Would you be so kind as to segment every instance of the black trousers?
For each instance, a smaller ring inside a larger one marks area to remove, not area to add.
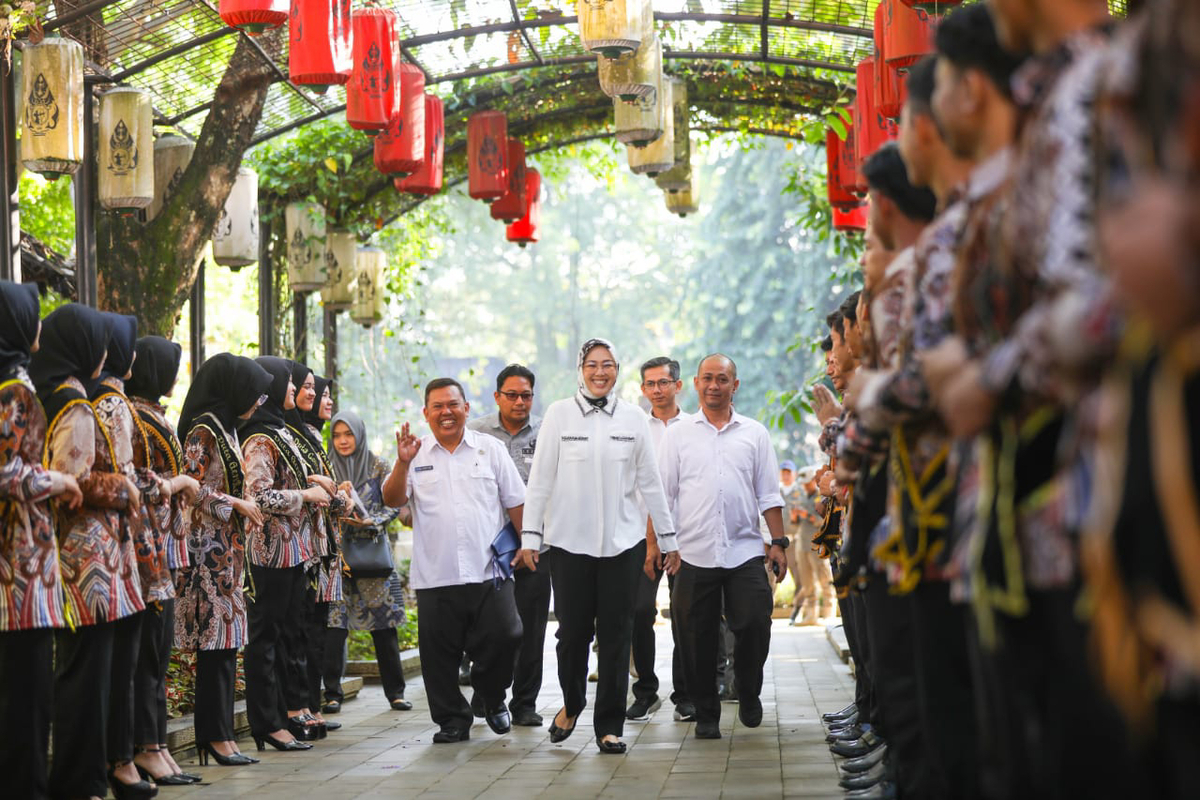
[[[677,706],[687,703],[691,703],[691,697],[688,691],[684,671],[682,653],[679,636],[679,629],[672,619],[671,626],[673,647],[672,658],[672,692],[669,699]],[[675,575],[668,575],[668,589],[672,599],[672,606],[675,583]]]
[[[510,708],[514,715],[522,711],[535,711],[543,677],[543,654],[551,594],[551,558],[542,557],[535,573],[523,568],[515,572],[514,595],[523,630],[522,639],[516,654]]]
[[[308,689],[308,696],[304,706],[319,712],[322,697],[321,688],[327,638],[326,633],[328,629],[329,602],[317,602],[314,590],[310,588],[306,599],[307,615],[305,622],[306,644],[306,682]]]
[[[47,759],[52,711],[54,629],[49,628],[0,633],[0,699],[0,757],[0,775],[4,776],[4,792],[12,797],[41,799],[47,797]]]
[[[54,798],[105,796],[108,790],[106,745],[110,702],[114,634],[117,623],[107,622],[70,629],[56,629],[55,634],[55,652],[52,745],[54,755],[49,776],[50,794]]]
[[[593,726],[596,736],[622,735],[625,719],[636,583],[645,559],[645,544],[643,540],[630,549],[611,557],[592,557],[552,547],[552,579],[555,602],[555,614],[558,621],[557,644],[558,675],[567,715],[575,718],[587,706],[586,693],[591,641],[597,640],[597,681]]]
[[[371,630],[372,638],[381,681],[388,702],[404,697],[405,684],[396,628]],[[324,699],[340,702],[344,699],[341,683],[345,668],[345,647],[349,632],[346,628],[329,628],[325,629],[325,641],[323,651],[322,673],[324,685]]]
[[[683,563],[677,575],[672,598],[673,622],[679,627],[686,681],[696,708],[698,722],[719,722],[721,711],[716,686],[718,643],[723,602],[726,622],[734,637],[734,658],[733,671],[740,700],[757,699],[761,693],[764,666],[769,653],[771,618],[773,600],[762,557],[757,556],[734,568],[702,568]]]
[[[852,590],[846,598],[838,600],[848,644],[855,666],[855,703],[858,710],[860,724],[873,723],[875,700],[871,677],[870,648],[866,628],[865,602],[861,593]]]
[[[194,731],[197,744],[236,740],[234,717],[234,705],[237,649],[230,648],[217,650],[202,650],[197,652],[197,665],[195,691]]]
[[[134,740],[137,745],[165,744],[167,723],[166,686],[166,677],[174,634],[174,617],[175,599],[170,599],[147,607],[143,614],[137,663],[134,678]]]
[[[255,589],[255,598],[247,603],[248,640],[244,652],[248,720],[253,733],[262,736],[287,727],[286,709],[296,710],[307,705],[307,671],[303,632],[306,581],[303,567],[273,569],[250,564],[250,570]]]
[[[655,579],[651,579],[642,571],[638,576],[633,621],[633,627],[631,645],[633,663],[638,676],[632,687],[632,693],[635,699],[650,702],[656,699],[660,683],[655,671],[656,648],[653,628],[657,614],[656,598],[662,575],[661,571],[656,573]]]
[[[110,711],[108,721],[107,750],[106,755],[109,762],[114,763],[132,760],[134,753],[134,680],[141,643],[141,628],[146,615],[145,610],[117,620],[114,627],[110,689]]]
[[[417,590],[419,651],[431,719],[442,728],[468,729],[473,721],[473,712],[457,684],[458,668],[464,653],[472,660],[471,674],[472,686],[483,697],[486,708],[491,709],[501,704],[511,683],[515,655],[523,633],[514,597],[514,582],[506,581],[497,589],[490,580],[477,584],[459,585]]]

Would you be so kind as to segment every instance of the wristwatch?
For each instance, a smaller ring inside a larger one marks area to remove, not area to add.
[[[770,546],[777,546],[786,551],[790,545],[790,541],[787,536],[775,539],[771,539]]]

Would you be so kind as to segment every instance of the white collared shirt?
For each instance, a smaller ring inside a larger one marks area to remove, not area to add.
[[[413,544],[411,579],[414,590],[477,583],[491,579],[491,545],[507,517],[505,510],[522,505],[525,497],[524,484],[504,445],[493,437],[466,429],[458,446],[451,452],[442,447],[431,433],[422,437],[420,450],[409,466],[408,477],[409,504],[412,512]]]
[[[598,410],[578,395],[553,403],[544,416],[528,484],[522,547],[537,550],[544,544],[578,554],[599,557],[615,556],[637,545],[645,536],[645,517],[639,507],[638,494],[644,499],[657,530],[675,530],[665,500],[646,414],[635,406],[610,397],[607,407]]]
[[[685,412],[677,406],[677,415],[665,421],[661,420],[652,413],[648,415],[648,421],[650,432],[650,437],[654,447],[655,453],[660,453],[663,436],[669,427],[691,419],[693,415]],[[643,520],[648,520],[648,511],[639,494],[639,506]]]
[[[679,550],[682,560],[692,566],[734,568],[755,557],[763,557],[765,553],[759,518],[766,510],[784,506],[779,489],[777,460],[766,428],[757,421],[733,412],[731,421],[719,431],[700,411],[683,424],[669,427],[663,437],[659,459],[664,487],[676,525],[677,536],[657,536],[663,553]]]

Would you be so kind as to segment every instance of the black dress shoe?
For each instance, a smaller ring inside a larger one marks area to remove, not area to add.
[[[833,743],[839,741],[851,741],[860,738],[865,732],[863,728],[857,725],[852,725],[847,727],[832,729],[828,732],[825,741],[828,743]]]
[[[528,709],[524,709],[513,714],[512,724],[517,726],[528,727],[541,727],[544,722],[543,717],[532,710]]]
[[[622,741],[614,741],[616,742],[607,741],[602,737],[597,736],[597,742],[598,748],[602,754],[624,754],[627,748],[626,743]]]
[[[867,789],[848,792],[845,797],[852,800],[894,800],[898,796],[895,784],[889,781],[882,781]]]
[[[847,717],[831,720],[824,721],[829,730],[847,727],[858,723],[860,719],[860,715],[856,712]]]
[[[886,743],[864,756],[850,759],[844,762],[840,766],[843,774],[855,774],[867,771],[884,760],[888,750]]]
[[[489,728],[495,733],[499,735],[507,734],[511,729],[511,718],[510,713],[505,703],[501,702],[499,706],[486,712],[485,716],[485,720]]]
[[[720,739],[722,736],[717,722],[697,722],[694,735],[696,739]]]
[[[857,790],[871,787],[885,779],[887,772],[886,765],[881,762],[866,771],[845,776],[839,782],[840,786],[848,790]]]
[[[401,697],[390,701],[390,706],[393,710],[402,711],[410,711],[413,707],[412,703]]]
[[[325,720],[323,723],[328,731],[335,731],[341,728],[343,725],[343,723]]]
[[[851,758],[865,755],[883,744],[883,739],[871,731],[865,731],[861,738],[850,741],[839,741],[832,744],[829,749],[836,755]]]
[[[341,712],[341,703],[338,701],[329,701],[322,706],[321,709],[322,714],[335,714]]]
[[[855,703],[851,703],[839,711],[833,712],[829,712],[822,714],[822,719],[827,722],[832,722],[849,716],[857,713],[857,707]]]
[[[758,697],[752,698],[747,697],[740,700],[738,712],[740,721],[747,727],[756,728],[761,724],[763,715],[762,703]]]
[[[453,743],[465,741],[469,739],[469,729],[460,729],[451,727],[443,728],[433,735],[432,739],[434,743]]]

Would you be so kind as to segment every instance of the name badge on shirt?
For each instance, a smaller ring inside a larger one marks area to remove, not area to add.
[[[432,471],[435,467],[432,465],[425,465],[421,466],[414,467],[414,472],[419,472]]]
[[[635,436],[631,435],[614,435],[616,434],[610,436],[610,439],[614,441],[625,442],[635,442]]]
[[[589,441],[589,437],[585,435],[563,435],[561,438],[562,441],[567,442],[585,442]]]

